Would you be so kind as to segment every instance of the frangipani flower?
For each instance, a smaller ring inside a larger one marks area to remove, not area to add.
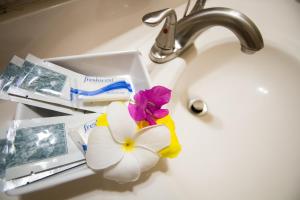
[[[176,132],[175,124],[173,120],[170,115],[167,115],[166,117],[159,119],[156,120],[156,124],[162,124],[168,127],[171,137],[171,142],[169,146],[165,148],[160,151],[159,152],[160,157],[165,158],[174,158],[178,156],[181,151],[181,146],[178,140]],[[142,121],[138,123],[139,128],[143,128],[149,126],[148,122],[144,121]]]
[[[138,92],[134,97],[135,103],[136,104],[129,104],[128,107],[130,114],[135,121],[146,121],[151,125],[152,125],[156,124],[155,120],[158,119],[162,118],[168,115],[169,113],[167,109],[161,109],[161,107],[165,104],[169,102],[171,95],[171,90],[162,86],[156,86],[152,88],[151,89]]]
[[[88,143],[88,147],[86,155],[86,160],[89,167],[95,170],[103,170],[104,178],[116,181],[120,183],[132,182],[137,180],[142,172],[146,171],[155,166],[159,159],[158,152],[170,145],[171,139],[169,129],[163,125],[150,126],[137,130],[137,125],[131,118],[125,105],[117,102],[113,102],[108,107],[106,121],[99,123],[97,127],[93,129],[89,136]],[[102,120],[105,119],[102,115]]]

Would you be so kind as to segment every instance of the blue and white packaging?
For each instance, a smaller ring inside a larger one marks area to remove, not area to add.
[[[96,112],[101,112],[104,108],[98,105],[108,104],[107,102],[116,100],[121,101],[125,101],[129,100],[134,90],[132,82],[129,75],[123,74],[125,75],[110,77],[100,77],[86,76],[51,63],[40,59],[32,55],[28,55],[25,60],[22,73],[18,78],[14,86],[9,88],[8,93],[14,95],[44,102],[85,110]]]
[[[96,127],[97,119],[93,119],[91,120],[81,124],[72,130],[70,131],[70,135],[80,150],[84,153],[86,153],[88,141],[88,138],[91,131]]]
[[[71,99],[73,102],[76,98],[77,101],[89,102],[114,101],[119,100],[124,101],[129,100],[132,91],[132,87],[130,83],[130,77],[125,75],[124,76],[110,77],[94,77],[88,76],[80,77],[80,79],[76,79],[73,83],[70,91],[71,95]]]

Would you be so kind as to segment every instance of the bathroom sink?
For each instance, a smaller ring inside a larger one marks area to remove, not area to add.
[[[16,197],[10,197],[0,193],[0,199],[10,200],[15,199],[29,200],[42,199],[155,199],[228,200],[298,200],[300,196],[300,128],[299,118],[300,108],[300,54],[299,0],[288,1],[278,0],[269,1],[207,0],[207,7],[224,6],[234,8],[248,15],[260,29],[265,42],[265,48],[252,55],[241,54],[239,42],[232,33],[224,29],[208,30],[196,40],[195,45],[179,57],[167,63],[158,65],[150,61],[148,54],[160,29],[151,29],[141,24],[141,18],[144,14],[157,8],[174,7],[183,2],[182,0],[174,1],[172,6],[169,1],[158,2],[151,0],[143,2],[134,0],[121,1],[111,4],[106,1],[93,0],[86,4],[81,1],[73,1],[69,4],[5,23],[0,23],[0,27],[5,30],[0,36],[0,41],[4,41],[0,63],[5,64],[14,52],[21,56],[29,52],[41,57],[51,57],[84,53],[97,53],[110,51],[139,50],[149,71],[154,85],[165,85],[173,90],[169,108],[176,123],[177,134],[182,146],[182,152],[176,159],[161,160],[153,170],[144,174],[138,182],[120,185],[103,179],[102,174],[90,176],[40,191]],[[208,105],[208,114],[201,116],[195,115],[188,110],[188,101],[193,98],[200,98]],[[185,4],[176,8],[178,16],[183,16]],[[89,14],[82,12],[82,8],[89,10]],[[17,29],[27,27],[25,33]]]
[[[218,42],[198,52],[197,47],[191,49],[181,57],[187,62],[185,67],[173,90],[172,112],[177,125],[177,129],[183,148],[182,156],[175,160],[176,164],[172,165],[172,170],[175,175],[176,183],[190,183],[180,185],[181,190],[190,195],[192,199],[239,199],[265,199],[291,199],[299,195],[300,181],[300,125],[299,121],[300,105],[300,60],[292,55],[267,42],[264,49],[251,56],[242,54],[239,49],[239,44],[235,41],[228,41],[224,42]],[[187,108],[188,100],[194,98],[199,98],[207,104],[209,112],[203,116],[192,114]]]

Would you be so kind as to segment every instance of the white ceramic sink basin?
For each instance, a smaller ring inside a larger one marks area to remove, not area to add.
[[[205,49],[198,55],[197,50],[192,48],[181,57],[188,63],[174,89],[173,114],[177,123],[177,127],[183,147],[182,156],[177,160],[173,170],[176,175],[176,182],[187,183],[181,185],[182,190],[191,195],[191,199],[240,199],[279,199],[290,199],[294,196],[299,198],[300,180],[300,126],[299,122],[300,104],[300,61],[296,58],[281,50],[266,43],[265,48],[261,51],[251,56],[240,53],[238,42],[221,42]],[[188,98],[199,97],[208,105],[209,113],[201,117],[193,115],[187,108]]]
[[[125,199],[159,200],[163,199],[220,200],[300,200],[300,195],[300,65],[300,29],[299,25],[300,9],[299,0],[284,1],[280,0],[241,1],[237,0],[209,0],[206,7],[223,6],[237,9],[246,14],[257,24],[265,40],[265,49],[251,56],[240,53],[238,41],[230,32],[223,29],[215,29],[207,31],[196,40],[195,46],[173,61],[160,65],[152,63],[147,56],[160,28],[150,28],[139,24],[142,15],[158,8],[168,7],[170,1],[162,1],[163,6],[152,0],[143,2],[134,0],[118,1],[114,4],[106,3],[104,7],[102,1],[94,0],[89,2],[74,0],[69,4],[31,16],[0,24],[4,31],[0,36],[0,40],[4,44],[1,49],[0,63],[6,63],[14,51],[21,56],[31,52],[41,57],[54,57],[88,52],[93,53],[126,50],[140,50],[153,80],[153,84],[161,84],[173,88],[173,98],[170,106],[172,114],[177,126],[177,131],[183,150],[178,158],[170,160],[162,160],[151,172],[147,173],[137,183],[121,185],[104,180],[101,175],[95,175],[23,196],[10,197],[0,194],[0,199],[10,200],[15,199],[29,200],[52,199],[90,199]],[[203,117],[194,116],[187,108],[187,101],[193,97],[199,97],[208,104],[209,113]],[[176,9],[179,17],[183,15],[184,5]],[[83,11],[82,6],[89,11],[87,16]],[[25,33],[19,30],[27,26]],[[180,0],[172,2],[178,6]]]

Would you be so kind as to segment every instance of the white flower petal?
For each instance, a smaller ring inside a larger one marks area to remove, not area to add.
[[[88,148],[86,153],[86,157],[87,165],[91,168],[95,170],[100,170],[106,168],[115,164],[121,160],[124,154],[124,153],[121,148],[121,145],[115,142],[110,133],[108,128],[106,127],[95,127],[91,132],[88,139]]]
[[[136,131],[136,123],[132,119],[126,106],[123,104],[119,102],[113,102],[108,106],[107,111],[107,118],[109,125],[110,130],[114,139],[121,143],[122,143],[128,138],[132,138],[134,134]]]
[[[171,139],[170,133],[168,128],[164,125],[158,125],[154,126],[150,126],[142,129],[137,133],[137,138],[135,139],[136,145],[137,146],[143,147],[152,150],[153,152],[157,152],[166,147],[170,145]]]
[[[153,152],[143,148],[136,147],[134,151],[131,153],[134,155],[138,162],[140,167],[141,171],[142,172],[146,171],[150,169],[156,165],[159,159],[159,156],[155,153],[153,153]]]
[[[125,153],[124,156],[120,162],[113,166],[104,170],[104,178],[111,180],[113,180],[119,183],[124,183],[136,181],[139,177],[141,172],[139,167],[138,162],[134,156],[130,153]]]

